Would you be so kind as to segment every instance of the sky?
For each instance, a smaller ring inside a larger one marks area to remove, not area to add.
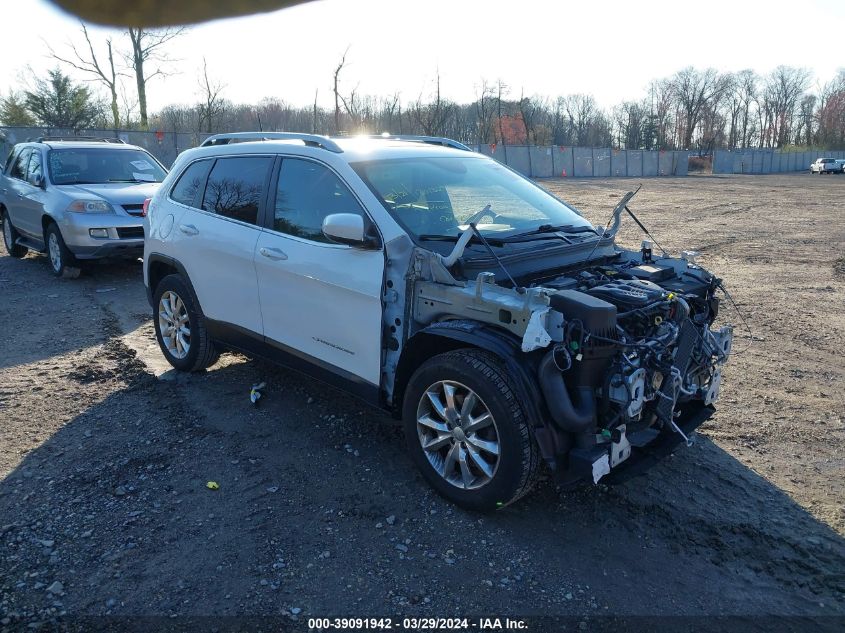
[[[712,67],[724,72],[751,68],[763,74],[782,64],[809,68],[817,85],[829,81],[845,63],[841,44],[845,26],[845,2],[708,0],[704,2],[627,1],[573,2],[565,0],[322,0],[275,12],[196,25],[169,46],[171,75],[151,80],[147,93],[151,112],[171,103],[194,104],[201,95],[197,80],[205,57],[210,78],[224,84],[223,96],[236,103],[249,103],[273,96],[295,105],[311,104],[317,91],[320,105],[333,107],[332,73],[347,47],[347,64],[341,76],[341,91],[347,93],[356,87],[360,94],[389,95],[399,92],[404,102],[432,95],[439,70],[442,95],[462,103],[475,100],[482,79],[509,85],[510,96],[592,94],[603,107],[645,96],[649,80],[670,75],[685,66]],[[14,15],[5,9],[0,37],[0,95],[54,66],[47,44],[67,55],[69,41],[83,42],[78,19],[60,11],[45,0],[19,0]],[[119,42],[120,32],[93,28],[95,45],[111,32]]]

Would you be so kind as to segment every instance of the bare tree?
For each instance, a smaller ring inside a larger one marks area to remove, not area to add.
[[[494,133],[493,128],[494,110],[493,105],[494,93],[492,88],[486,80],[482,79],[480,87],[475,104],[477,124],[477,141],[479,145],[491,142]]]
[[[678,102],[680,114],[683,118],[682,124],[683,148],[690,148],[693,143],[693,136],[706,108],[711,105],[725,92],[727,85],[725,79],[714,69],[698,70],[692,67],[688,67],[678,72],[673,78],[672,84],[674,94]]]
[[[505,162],[507,159],[507,154],[505,136],[503,127],[504,123],[503,118],[505,114],[503,104],[504,106],[504,99],[509,92],[509,86],[500,79],[497,81],[496,94],[496,105],[499,133],[499,139],[505,151]]]
[[[819,100],[819,105],[816,115],[818,127],[817,134],[818,142],[826,147],[835,148],[845,147],[845,69],[840,69],[835,79],[823,86]]]
[[[209,134],[213,132],[213,126],[214,120],[221,116],[225,110],[225,105],[221,94],[224,86],[222,82],[209,78],[206,59],[203,57],[203,62],[202,75],[198,81],[201,92],[202,100],[198,105],[199,124],[200,128],[205,127],[205,132]]]
[[[548,139],[537,137],[540,130],[545,113],[548,109],[548,105],[546,100],[538,96],[530,97],[524,97],[524,92],[520,97],[518,105],[519,112],[521,116],[526,136],[526,142],[530,144],[544,144],[548,142]]]
[[[442,98],[441,94],[439,68],[435,77],[435,89],[430,103],[424,103],[422,95],[410,105],[411,112],[417,125],[422,133],[426,135],[443,136],[446,132],[447,123],[452,111],[452,103]]]
[[[572,135],[572,142],[579,145],[590,145],[594,144],[593,138],[595,137],[593,130],[599,110],[594,98],[590,95],[574,94],[566,97],[563,102],[569,121],[569,125]]]
[[[120,128],[121,120],[118,101],[118,77],[120,73],[116,71],[113,46],[111,36],[105,39],[106,54],[103,62],[96,53],[85,23],[80,22],[83,35],[86,45],[87,51],[80,52],[75,44],[71,42],[69,46],[73,55],[73,59],[62,56],[57,53],[48,45],[51,56],[55,59],[89,75],[93,75],[93,80],[105,86],[109,92],[111,99],[111,109],[114,129]]]
[[[782,147],[788,143],[792,136],[799,100],[808,88],[810,80],[810,73],[807,69],[784,66],[778,66],[766,79],[764,90],[764,98],[769,117],[769,142],[776,147]]]
[[[335,105],[334,117],[335,129],[335,133],[340,132],[340,107],[339,80],[340,74],[344,67],[346,62],[346,57],[350,47],[348,45],[342,56],[340,61],[335,69],[333,76],[333,89]]]
[[[396,92],[393,95],[384,99],[382,109],[385,125],[382,131],[390,133],[401,133],[401,112],[400,93]],[[398,113],[399,125],[399,131],[394,130],[394,119]]]
[[[149,81],[156,76],[162,76],[166,74],[160,65],[153,72],[149,72],[148,63],[155,62],[159,64],[170,61],[164,50],[164,46],[187,31],[184,27],[149,30],[143,27],[129,27],[127,33],[131,42],[131,51],[127,56],[127,61],[134,72],[136,82],[140,115],[140,124],[143,129],[148,129],[148,116],[146,87]]]
[[[642,103],[626,101],[614,108],[612,114],[615,122],[617,146],[628,149],[638,149],[642,147],[645,136],[648,116],[647,111]]]

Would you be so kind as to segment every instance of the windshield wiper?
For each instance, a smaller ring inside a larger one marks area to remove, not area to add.
[[[551,234],[559,233],[568,234],[589,233],[596,234],[595,229],[587,226],[559,225],[544,224],[533,230],[515,234],[501,239],[506,243],[510,242],[529,241],[522,238],[530,238],[533,236],[541,236],[555,237]]]
[[[457,242],[460,238],[462,234],[452,235],[428,234],[421,234],[416,238],[423,241]],[[505,240],[501,238],[489,238],[485,238],[488,243],[498,246],[501,246]],[[468,240],[471,242],[482,244],[484,240],[479,239],[476,235],[474,235]]]
[[[133,179],[108,179],[107,183],[108,182],[121,182],[144,183],[157,183],[162,181],[153,180]]]

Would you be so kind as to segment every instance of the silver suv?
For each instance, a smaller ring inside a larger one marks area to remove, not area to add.
[[[30,250],[48,254],[52,270],[57,276],[74,277],[79,275],[79,260],[116,256],[141,257],[144,241],[143,214],[144,201],[152,196],[168,172],[152,155],[141,148],[125,144],[118,139],[66,139],[48,137],[14,145],[0,174],[0,216],[6,250],[14,257],[22,258]]]

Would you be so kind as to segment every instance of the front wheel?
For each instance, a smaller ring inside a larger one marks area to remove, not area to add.
[[[0,211],[0,219],[3,225],[3,237],[6,250],[11,257],[18,258],[23,258],[27,253],[28,249],[24,246],[15,243],[19,236],[12,224],[7,211]]]
[[[219,359],[219,354],[210,338],[205,325],[205,320],[188,285],[179,274],[165,276],[159,283],[154,293],[154,303],[156,310],[154,317],[154,327],[157,340],[166,359],[176,369],[190,372],[202,370],[214,364]]]
[[[539,453],[525,412],[504,369],[494,356],[476,349],[464,349],[441,354],[426,361],[412,376],[406,389],[403,407],[403,418],[406,440],[412,459],[430,485],[441,495],[460,506],[471,510],[488,511],[513,503],[529,491],[536,481],[539,469]]]
[[[47,250],[53,274],[59,277],[69,278],[74,279],[79,277],[81,271],[74,256],[67,247],[61,235],[59,228],[55,223],[51,223],[48,227],[45,233],[45,237],[47,245]]]

